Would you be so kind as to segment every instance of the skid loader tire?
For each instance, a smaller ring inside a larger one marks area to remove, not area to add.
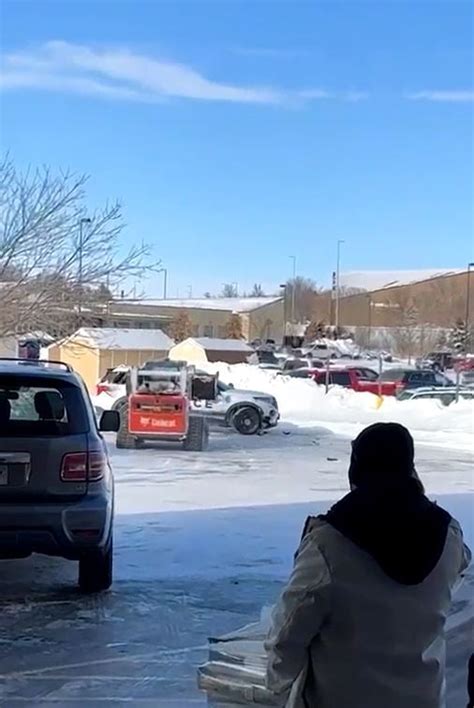
[[[136,449],[136,438],[128,432],[128,404],[125,404],[120,410],[120,426],[116,436],[116,449]]]
[[[209,434],[209,429],[208,424],[204,417],[196,416],[190,416],[189,423],[188,433],[183,443],[183,449],[189,451],[196,451],[198,452],[203,451],[208,448]]]

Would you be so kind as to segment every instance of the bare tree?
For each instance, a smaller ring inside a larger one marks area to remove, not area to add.
[[[233,298],[238,297],[238,289],[236,283],[225,283],[221,292],[220,297],[225,298]]]
[[[393,304],[398,310],[398,317],[400,325],[394,329],[393,337],[397,353],[403,356],[407,356],[410,363],[416,348],[419,333],[417,327],[419,320],[419,309],[416,301],[410,294],[398,293]]]
[[[189,312],[185,309],[179,309],[170,324],[169,331],[170,336],[178,343],[192,336],[193,332],[193,327]]]
[[[129,278],[142,278],[160,265],[150,260],[150,249],[144,244],[133,246],[126,252],[122,251],[119,237],[124,227],[120,203],[106,204],[102,209],[86,213],[85,192],[88,176],[65,172],[54,174],[46,167],[20,174],[7,156],[0,164],[0,336],[13,335],[30,330],[45,330],[55,334],[67,334],[83,323],[104,312],[108,294],[117,286],[123,287]]]
[[[263,289],[261,284],[255,283],[253,286],[252,290],[250,292],[249,297],[264,297],[265,293]]]
[[[315,297],[318,293],[318,289],[315,282],[308,278],[299,276],[292,280],[287,281],[284,291],[285,301],[285,319],[288,321],[293,318],[293,306],[294,308],[294,317],[297,322],[303,323],[311,320],[314,313],[315,303]]]

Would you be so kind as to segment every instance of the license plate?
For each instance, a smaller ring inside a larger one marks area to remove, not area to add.
[[[6,465],[0,465],[0,486],[4,486],[8,484],[8,466]]]

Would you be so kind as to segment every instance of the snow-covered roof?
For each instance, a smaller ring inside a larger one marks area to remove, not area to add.
[[[190,338],[185,342],[194,342],[201,346],[208,351],[232,351],[253,352],[253,350],[245,341],[234,339],[230,339],[212,338],[202,337],[200,338]]]
[[[227,311],[242,313],[252,311],[264,306],[280,301],[283,298],[274,296],[274,297],[223,298],[212,298],[166,299],[148,299],[119,301],[145,306],[158,306],[163,308],[196,309]]]
[[[464,272],[465,269],[424,269],[420,270],[406,270],[392,271],[388,270],[374,271],[357,271],[341,273],[340,280],[341,286],[346,287],[351,287],[364,289],[368,291],[409,284],[442,276],[452,275]]]
[[[91,347],[99,349],[142,350],[149,350],[168,351],[174,344],[173,340],[160,329],[126,329],[104,328],[81,328],[69,339],[80,340],[86,340]]]

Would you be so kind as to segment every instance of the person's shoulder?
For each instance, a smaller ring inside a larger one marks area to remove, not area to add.
[[[302,541],[309,536],[313,536],[314,537],[325,530],[329,525],[323,516],[308,516],[303,527],[301,538]]]

